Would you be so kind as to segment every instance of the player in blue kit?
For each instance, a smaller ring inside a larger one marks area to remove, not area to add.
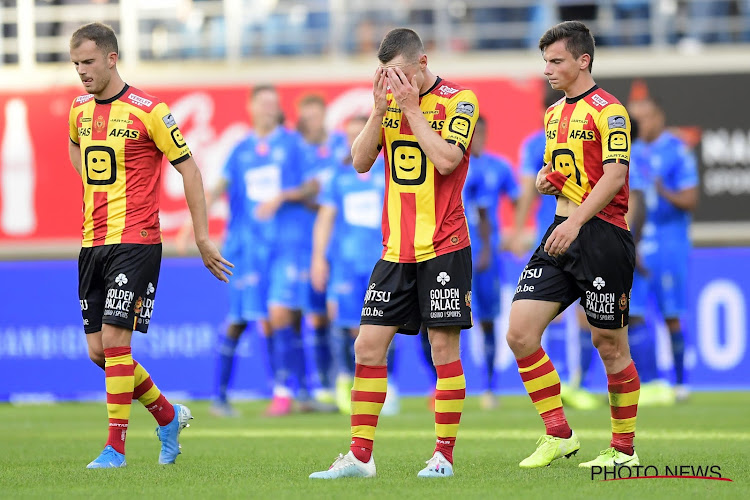
[[[314,94],[307,94],[297,104],[298,120],[297,128],[304,141],[304,180],[318,193],[330,180],[341,159],[349,155],[349,148],[344,134],[337,132],[329,133],[326,128],[326,102],[321,96]],[[332,380],[332,361],[330,331],[330,323],[326,308],[326,289],[316,290],[310,283],[310,257],[312,253],[312,239],[308,237],[305,248],[300,249],[301,254],[306,259],[303,263],[302,288],[303,308],[313,332],[315,363],[319,387],[315,391],[316,409],[334,409],[335,399]],[[308,228],[307,232],[311,236],[319,200],[305,212],[304,220],[299,222]]]
[[[655,360],[656,332],[645,321],[649,296],[653,298],[669,330],[673,355],[676,387],[673,396],[657,384],[649,383],[643,393],[646,404],[669,404],[675,395],[680,401],[688,397],[685,385],[684,360],[685,341],[681,320],[686,308],[687,273],[690,248],[689,230],[691,214],[698,204],[698,177],[696,159],[682,140],[667,130],[664,111],[656,100],[651,97],[629,104],[633,116],[638,122],[647,164],[643,170],[647,177],[645,184],[652,186],[645,191],[646,217],[638,249],[644,271],[635,273],[631,299],[631,314],[635,318],[629,335],[637,340],[631,347],[634,359],[647,369],[643,381],[658,379]]]
[[[544,231],[554,219],[556,207],[556,196],[540,196],[535,186],[538,171],[544,166],[543,161],[546,144],[545,129],[539,129],[525,138],[519,152],[519,170],[521,181],[521,192],[517,205],[515,220],[516,233],[510,243],[512,251],[518,255],[526,253],[529,247],[521,231],[536,199],[538,200],[535,215],[535,233],[530,241],[532,245],[540,240]],[[588,323],[581,308],[576,308],[577,320],[579,332],[579,367],[569,366],[568,357],[568,349],[567,326],[562,315],[557,317],[548,327],[545,338],[547,351],[563,381],[561,385],[561,395],[565,404],[578,409],[595,409],[603,404],[593,394],[581,387],[581,383],[590,368],[594,355]],[[544,96],[545,110],[564,97],[560,92],[547,90]]]
[[[352,386],[354,366],[353,342],[358,333],[362,311],[362,302],[367,292],[372,266],[380,259],[382,252],[381,216],[385,186],[382,157],[378,158],[370,171],[360,175],[352,168],[351,155],[347,154],[338,164],[330,181],[325,186],[320,198],[320,206],[314,228],[311,276],[313,287],[320,291],[328,288],[335,331],[333,335],[333,349],[337,374],[336,391],[337,404],[342,413],[350,413],[350,393]],[[346,131],[349,146],[355,140],[366,124],[368,116],[354,116],[347,121]],[[398,400],[394,384],[389,382],[387,395],[381,415],[398,413]],[[390,374],[395,366],[391,348],[389,352],[388,369]]]
[[[500,314],[502,267],[500,259],[501,237],[500,225],[498,219],[498,208],[500,196],[508,196],[515,205],[519,195],[519,187],[514,177],[511,164],[504,158],[486,151],[487,125],[483,117],[478,116],[471,148],[471,164],[463,190],[463,199],[472,245],[472,258],[475,268],[472,283],[472,297],[473,317],[479,321],[482,329],[486,371],[484,385],[484,392],[480,400],[481,407],[485,409],[494,408],[497,404],[493,393],[496,389],[494,364],[496,349],[494,321]]]
[[[216,399],[211,412],[222,417],[236,414],[227,401],[227,389],[231,380],[238,341],[250,322],[262,320],[263,332],[268,339],[269,359],[274,381],[274,398],[267,412],[272,416],[291,412],[291,397],[289,368],[294,335],[292,309],[298,308],[299,269],[285,240],[294,238],[294,224],[285,224],[285,220],[294,219],[294,204],[302,209],[301,201],[310,195],[301,189],[302,175],[300,170],[301,146],[299,136],[279,125],[280,108],[277,91],[272,86],[256,86],[249,94],[248,109],[254,129],[234,147],[224,167],[221,180],[207,198],[213,203],[226,193],[230,210],[224,247],[237,261],[237,272],[230,281],[230,306],[227,333],[218,341]]]

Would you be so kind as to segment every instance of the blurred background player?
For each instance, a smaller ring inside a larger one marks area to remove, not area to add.
[[[273,399],[266,413],[272,416],[290,413],[292,396],[290,370],[301,365],[295,358],[301,356],[292,350],[298,332],[294,329],[291,309],[283,304],[287,301],[296,305],[298,298],[298,267],[282,259],[291,252],[284,252],[280,234],[282,228],[276,218],[284,215],[281,204],[266,209],[265,203],[276,203],[280,197],[303,199],[302,189],[294,189],[301,184],[300,168],[302,151],[299,136],[280,125],[281,112],[278,95],[274,87],[260,84],[251,90],[248,97],[247,108],[253,128],[233,149],[223,169],[222,178],[209,197],[213,203],[224,194],[228,195],[230,211],[225,241],[225,250],[238,260],[238,271],[231,281],[230,295],[229,328],[218,344],[216,398],[212,411],[215,415],[230,416],[236,414],[228,404],[227,389],[231,381],[238,342],[248,323],[260,320],[266,338],[273,381]],[[295,372],[299,384],[306,384],[305,377]],[[292,225],[282,227],[292,232]]]
[[[511,248],[516,255],[523,255],[540,240],[544,230],[554,221],[556,206],[556,196],[541,196],[535,185],[538,172],[544,165],[544,154],[546,143],[546,134],[543,128],[529,135],[522,143],[519,154],[520,164],[521,192],[517,205],[515,220],[516,231],[511,240]],[[591,334],[585,314],[580,307],[576,307],[575,312],[578,331],[578,342],[572,345],[579,347],[578,366],[571,365],[569,361],[569,340],[567,332],[567,323],[563,314],[556,317],[546,330],[544,338],[546,351],[556,368],[561,379],[561,396],[565,404],[577,409],[594,409],[604,404],[582,385],[589,371],[594,355]],[[562,98],[563,94],[552,89],[546,89],[544,96],[544,112]],[[535,231],[530,239],[523,232],[529,213],[535,208]]]
[[[347,154],[338,164],[330,180],[325,186],[320,198],[320,206],[314,227],[311,277],[313,286],[318,290],[329,290],[333,324],[335,331],[332,335],[332,347],[337,374],[336,387],[336,400],[340,411],[347,414],[351,413],[351,393],[354,370],[354,341],[358,335],[363,299],[368,291],[369,279],[373,264],[378,261],[382,253],[382,235],[380,227],[385,186],[382,156],[378,157],[370,171],[361,174],[356,172],[352,166],[351,154]],[[381,415],[397,414],[399,408],[397,389],[393,379],[395,367],[393,341],[388,353],[387,363],[389,378],[386,398]],[[347,121],[346,136],[349,148],[367,123],[368,116],[354,116]]]
[[[698,177],[696,159],[684,141],[666,129],[666,118],[660,103],[653,96],[629,103],[629,108],[638,123],[643,145],[646,166],[642,170],[647,178],[644,182],[648,187],[645,192],[646,217],[639,246],[640,260],[644,269],[637,270],[632,291],[632,314],[636,320],[631,334],[637,341],[631,346],[634,358],[645,371],[643,379],[647,383],[643,392],[646,404],[670,404],[674,399],[683,400],[688,397],[684,365],[685,337],[681,320],[686,308],[688,260],[691,247],[689,232],[691,215],[698,203]],[[657,315],[664,318],[670,335],[674,366],[675,391],[673,395],[658,378],[655,351],[656,347],[655,318],[647,322],[649,298],[657,306]]]
[[[299,102],[297,106],[298,119],[297,128],[303,139],[304,156],[303,171],[305,182],[311,190],[318,194],[331,178],[341,159],[350,155],[344,134],[335,132],[329,133],[326,128],[326,102],[319,94],[306,94]],[[330,331],[330,322],[326,308],[326,289],[317,289],[310,284],[310,258],[312,251],[312,237],[305,239],[306,247],[299,250],[307,259],[302,264],[302,306],[313,333],[312,342],[318,386],[314,392],[317,409],[333,408],[335,401],[332,373],[332,361]],[[304,224],[308,227],[307,234],[312,235],[318,204],[317,200],[308,206],[304,214]]]
[[[498,218],[500,197],[507,196],[515,207],[519,194],[519,187],[514,177],[512,166],[507,160],[486,150],[487,126],[485,119],[480,115],[476,123],[471,149],[471,164],[463,191],[463,199],[472,245],[473,272],[472,287],[472,304],[474,320],[480,322],[483,342],[485,369],[484,391],[480,399],[480,406],[484,409],[493,409],[497,404],[494,393],[496,391],[494,362],[496,353],[495,328],[495,320],[500,314],[501,288],[502,278],[501,247],[507,243],[501,239],[501,230]]]

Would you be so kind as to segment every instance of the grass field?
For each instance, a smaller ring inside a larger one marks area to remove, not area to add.
[[[618,481],[592,481],[589,471],[577,468],[578,462],[591,459],[610,442],[608,409],[566,412],[572,426],[580,436],[582,448],[577,457],[558,460],[548,468],[522,471],[516,464],[533,450],[543,427],[527,397],[502,397],[500,409],[488,412],[479,410],[477,399],[468,399],[455,452],[456,477],[430,481],[415,477],[431,454],[434,446],[433,417],[422,398],[403,399],[401,415],[381,418],[375,448],[378,478],[312,482],[307,477],[310,472],[327,468],[339,452],[347,451],[349,438],[348,417],[339,415],[299,414],[276,420],[258,416],[264,407],[261,402],[239,404],[244,417],[222,420],[209,416],[207,402],[190,403],[195,419],[182,435],[183,452],[174,467],[157,465],[159,446],[152,417],[136,403],[128,435],[127,468],[118,470],[86,470],[85,465],[99,453],[106,438],[106,416],[104,404],[63,404],[51,406],[0,406],[0,498],[48,497],[55,498],[91,498],[98,496],[146,495],[150,498],[357,498],[587,498],[626,499],[655,498],[746,498],[750,489],[750,435],[749,424],[750,393],[695,394],[688,403],[670,408],[640,408],[636,444],[642,465],[654,465],[663,473],[665,465],[721,466],[721,474],[734,482],[694,479],[649,479]]]

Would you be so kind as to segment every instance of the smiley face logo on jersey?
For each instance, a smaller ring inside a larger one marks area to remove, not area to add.
[[[582,185],[581,177],[581,173],[576,164],[574,154],[570,149],[558,149],[552,152],[552,170],[560,172],[567,177],[570,178],[574,175],[573,179],[579,186]]]
[[[115,152],[111,147],[103,146],[90,146],[86,148],[84,158],[84,165],[87,183],[91,185],[109,185],[115,183],[117,173]]]
[[[391,172],[393,181],[398,184],[405,185],[420,185],[426,180],[426,173],[427,159],[416,141],[393,141],[391,148]]]
[[[186,146],[186,144],[182,135],[178,127],[173,128],[170,133],[173,140],[173,141],[177,147],[182,148]]]
[[[615,131],[610,133],[608,140],[608,146],[610,151],[628,151],[628,136],[626,132],[622,131]]]

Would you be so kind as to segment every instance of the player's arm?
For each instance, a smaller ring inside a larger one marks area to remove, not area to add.
[[[352,163],[356,171],[360,173],[364,173],[369,171],[377,158],[381,148],[382,122],[387,109],[387,81],[386,72],[382,67],[378,67],[373,78],[373,88],[374,106],[364,128],[353,142],[351,149]]]
[[[192,217],[188,217],[178,231],[175,237],[175,243],[178,254],[183,255],[187,253],[188,243],[193,231],[193,224]],[[205,195],[207,213],[211,213],[213,207],[224,194],[228,188],[229,182],[226,178],[222,177],[214,188],[207,191]]]
[[[663,197],[673,205],[678,208],[685,211],[691,212],[696,209],[698,204],[699,194],[697,186],[675,191],[665,188],[661,182],[657,180],[656,184],[656,188],[659,195]]]
[[[408,121],[414,135],[421,149],[441,175],[448,175],[453,172],[462,160],[465,150],[455,144],[449,143],[441,135],[436,134],[423,114],[419,104],[419,88],[416,83],[416,74],[410,83],[401,69],[397,67],[388,69],[388,81],[395,100],[401,109],[404,116]]]
[[[72,165],[77,172],[80,177],[82,174],[82,169],[81,152],[80,145],[76,143],[75,144],[71,138],[68,142],[69,157]]]
[[[325,290],[329,277],[329,265],[326,257],[334,227],[337,209],[334,205],[323,204],[318,210],[313,229],[313,246],[311,262],[311,282],[314,288],[321,292]]]
[[[186,199],[191,215],[196,244],[201,254],[204,264],[217,279],[228,283],[228,276],[233,274],[226,266],[235,267],[223,257],[209,237],[206,202],[201,173],[194,159],[191,155],[186,159],[173,166],[183,176],[183,185]]]

